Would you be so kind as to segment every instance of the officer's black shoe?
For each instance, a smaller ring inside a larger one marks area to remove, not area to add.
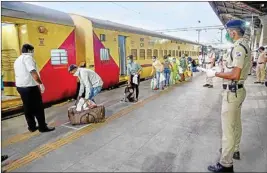
[[[36,132],[34,131],[38,130],[38,127],[33,128],[29,128],[28,126],[28,130],[31,132]]]
[[[1,158],[1,162],[2,162],[8,159],[8,155],[2,155]]]
[[[213,85],[209,85],[208,88],[213,88]]]
[[[48,132],[56,130],[55,129],[55,127],[46,127],[42,129],[38,129],[40,130],[38,131],[43,133],[44,132]]]
[[[202,86],[204,87],[209,87],[210,85],[209,84],[205,84],[205,85]]]
[[[236,152],[234,152],[233,157],[233,159],[238,160],[240,160],[240,152],[238,151]],[[222,148],[221,149],[220,147],[219,152],[222,153]]]
[[[255,82],[253,83],[255,84],[262,83],[257,81]]]
[[[208,166],[208,170],[212,172],[235,172],[233,170],[233,166],[229,167],[225,167],[223,166],[219,163],[215,164],[217,165],[212,165]]]
[[[240,155],[239,150],[238,152],[234,152],[233,157],[233,159],[238,160],[240,160]]]

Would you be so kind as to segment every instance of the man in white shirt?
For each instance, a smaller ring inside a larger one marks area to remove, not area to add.
[[[24,44],[22,48],[22,54],[15,60],[14,65],[15,78],[17,90],[21,97],[23,104],[25,116],[28,126],[28,130],[31,132],[35,132],[38,128],[40,132],[47,132],[55,130],[55,128],[51,128],[47,127],[45,120],[45,116],[41,93],[44,93],[45,88],[40,78],[40,74],[39,74],[35,60],[33,59],[34,47],[29,44]],[[39,128],[36,125],[35,118],[37,119]]]
[[[74,76],[78,77],[80,81],[80,85],[79,94],[77,100],[78,102],[80,98],[81,98],[85,87],[85,99],[87,100],[91,100],[95,102],[93,98],[101,91],[103,84],[103,82],[100,76],[92,70],[84,68],[80,68],[76,65],[72,64],[71,66],[70,64],[68,71]]]

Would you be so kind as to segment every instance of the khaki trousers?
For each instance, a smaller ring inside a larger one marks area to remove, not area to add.
[[[259,82],[264,82],[265,80],[265,64],[257,64],[256,70],[257,80]]]
[[[213,85],[213,78],[211,77],[206,77],[206,84]],[[212,68],[212,64],[206,64],[206,69],[211,69]]]
[[[225,166],[226,167],[231,167],[233,164],[233,156],[234,152],[239,151],[239,147],[242,133],[241,114],[241,110],[242,104],[246,96],[246,90],[243,88],[237,90],[237,98],[235,93],[233,93],[228,90],[224,90],[223,94],[222,109],[221,115],[222,129],[222,154],[220,160],[221,165]]]

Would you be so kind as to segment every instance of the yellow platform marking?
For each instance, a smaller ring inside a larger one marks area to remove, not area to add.
[[[22,142],[29,139],[34,136],[36,136],[40,134],[40,133],[38,130],[34,132],[27,132],[13,136],[2,142],[2,148],[4,148],[10,145],[20,142]],[[48,126],[54,126],[55,124],[55,122],[50,122]]]
[[[122,116],[127,114],[137,109],[138,108],[142,107],[147,103],[159,97],[163,94],[165,94],[169,92],[175,88],[171,87],[159,93],[151,96],[147,98],[142,101],[138,102],[133,105],[122,110],[114,114],[107,118],[105,122],[101,123],[93,124],[82,129],[75,131],[72,133],[66,136],[60,138],[53,142],[51,142],[40,147],[31,152],[25,156],[13,162],[5,167],[4,169],[8,171],[9,172],[17,169],[21,167],[26,165],[31,162],[42,157],[48,153],[57,149],[64,145],[65,145],[74,141],[84,135],[94,131],[99,128],[107,124],[113,120],[121,117]]]

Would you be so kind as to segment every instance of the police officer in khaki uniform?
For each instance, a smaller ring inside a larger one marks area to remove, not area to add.
[[[215,53],[213,49],[214,48],[211,48],[208,54],[205,58],[206,69],[210,69],[214,67],[215,57]],[[202,86],[204,87],[213,88],[213,82],[212,77],[208,77],[207,75],[206,80],[206,84]]]
[[[222,86],[224,90],[222,94],[223,96],[221,117],[222,125],[222,144],[221,157],[219,162],[215,165],[209,166],[207,170],[214,172],[233,172],[233,155],[235,159],[239,159],[239,146],[242,132],[241,117],[241,110],[242,104],[246,96],[246,91],[244,87],[244,82],[247,78],[251,62],[251,52],[247,42],[243,37],[246,29],[244,21],[240,20],[232,20],[226,23],[227,34],[226,36],[227,40],[233,42],[234,46],[231,51],[227,59],[227,71],[223,72],[217,72],[212,69],[207,70],[206,73],[208,77],[219,77],[228,80],[228,84]]]
[[[265,76],[266,71],[265,73],[266,59],[266,52],[264,50],[266,49],[262,46],[261,46],[258,51],[260,52],[257,62],[256,73],[257,77],[257,81],[253,83],[259,83],[264,84]]]

